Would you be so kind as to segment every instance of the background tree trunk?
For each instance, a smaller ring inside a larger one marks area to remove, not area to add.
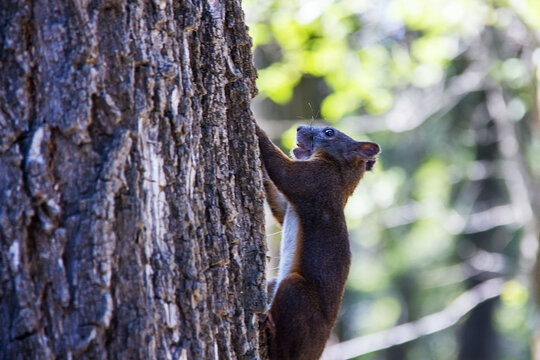
[[[264,311],[266,296],[264,292],[265,246],[263,231],[263,198],[257,148],[251,121],[250,100],[256,93],[250,43],[239,0],[177,1],[40,1],[4,0],[0,2],[0,227],[1,252],[0,273],[0,359],[57,358],[125,358],[158,359],[255,358],[260,355],[256,313]]]

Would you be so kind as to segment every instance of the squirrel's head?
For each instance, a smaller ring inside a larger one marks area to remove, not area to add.
[[[297,147],[292,150],[293,157],[300,160],[309,160],[312,156],[323,155],[327,155],[339,160],[344,160],[351,163],[360,163],[364,165],[366,171],[371,170],[376,160],[376,156],[380,153],[380,148],[378,144],[371,142],[362,142],[356,141],[343,133],[331,127],[326,127],[301,125],[297,127],[296,143]]]

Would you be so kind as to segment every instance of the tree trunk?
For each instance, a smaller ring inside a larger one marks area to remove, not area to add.
[[[251,46],[239,0],[128,2],[124,1],[2,0],[0,4],[0,279],[0,359],[104,358],[159,359],[258,358],[260,354],[256,314],[265,310],[265,244],[263,232],[263,197],[257,147],[249,106],[256,91]]]

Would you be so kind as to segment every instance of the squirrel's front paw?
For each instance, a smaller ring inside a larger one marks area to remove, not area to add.
[[[268,330],[271,335],[275,335],[275,324],[273,320],[270,312],[266,312],[266,313],[259,314],[259,329],[260,331],[264,331]]]

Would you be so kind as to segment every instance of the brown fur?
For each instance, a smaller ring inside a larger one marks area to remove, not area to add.
[[[366,170],[372,167],[380,147],[373,143],[357,142],[335,129],[331,129],[333,135],[326,138],[324,131],[331,128],[299,127],[297,154],[305,160],[292,160],[274,145],[263,131],[257,126],[262,162],[274,186],[265,183],[268,200],[275,217],[282,223],[287,203],[283,204],[278,195],[283,194],[286,202],[296,210],[299,221],[296,251],[291,271],[280,283],[272,303],[269,316],[275,329],[270,332],[270,354],[272,359],[318,359],[322,353],[338,313],[350,264],[350,252],[348,234],[343,210],[347,200],[354,190]]]
[[[283,222],[287,205],[287,202],[283,196],[271,180],[266,177],[263,182],[265,189],[267,201],[271,209],[273,215],[277,222],[282,226]]]

